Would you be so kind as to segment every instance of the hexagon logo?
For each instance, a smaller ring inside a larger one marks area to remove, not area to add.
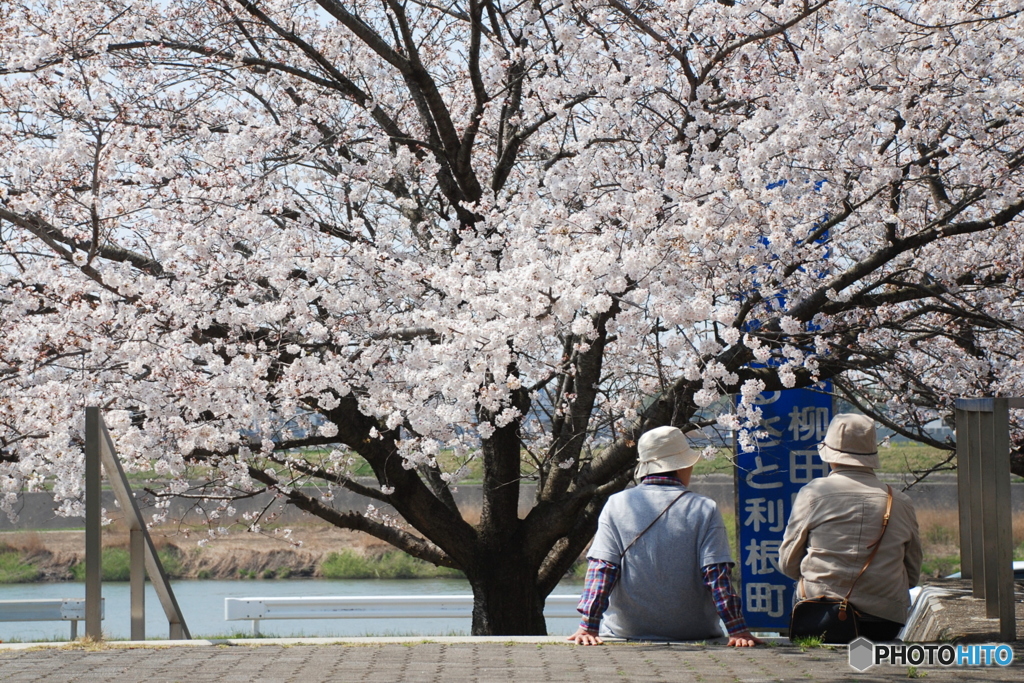
[[[862,637],[861,636],[849,643],[848,649],[849,665],[853,668],[861,672],[866,670],[874,665],[874,643],[866,638]]]

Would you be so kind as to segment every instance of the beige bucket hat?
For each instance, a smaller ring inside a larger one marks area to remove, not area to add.
[[[654,474],[673,471],[690,467],[696,463],[701,455],[692,449],[682,431],[675,427],[666,426],[653,429],[643,434],[638,442],[639,461],[634,474],[638,478]]]
[[[829,425],[824,441],[818,445],[819,456],[823,462],[851,466],[868,467],[876,469],[880,467],[880,461],[878,456],[876,430],[873,419],[863,415],[847,413],[841,413],[834,416]]]

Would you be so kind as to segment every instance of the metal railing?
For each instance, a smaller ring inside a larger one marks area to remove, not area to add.
[[[107,472],[108,479],[129,528],[131,640],[145,640],[144,584],[147,571],[169,623],[169,636],[171,640],[190,639],[190,634],[167,577],[120,463],[112,440],[103,420],[98,407],[86,407],[86,437],[85,441],[86,473],[85,489],[86,495],[86,567],[85,608],[86,636],[98,640],[102,638],[101,615],[102,538],[101,533],[101,468]]]
[[[9,622],[40,621],[71,621],[70,640],[77,639],[78,622],[85,620],[86,613],[85,600],[80,598],[65,598],[61,599],[5,600],[0,601],[0,621]],[[100,607],[100,618],[103,619],[104,605],[101,600]]]
[[[468,594],[426,596],[254,597],[224,599],[225,621],[252,620],[253,635],[260,635],[260,621],[268,619],[312,619],[449,618],[470,618],[473,605],[473,596]],[[546,600],[544,613],[546,618],[579,618],[576,608],[580,595],[549,595]]]
[[[955,406],[961,569],[961,577],[972,579],[972,596],[986,601],[986,617],[1000,619],[1000,640],[1011,641],[1016,639],[1015,605],[1012,560],[1012,523],[1010,489],[1009,408],[1024,408],[1024,398],[957,398]]]

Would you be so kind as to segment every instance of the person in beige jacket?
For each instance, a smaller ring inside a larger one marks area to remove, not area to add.
[[[843,598],[856,579],[850,602],[860,614],[861,634],[873,641],[894,640],[905,623],[910,605],[909,589],[917,585],[922,561],[922,551],[915,511],[909,498],[901,492],[894,491],[889,523],[877,553],[861,577],[857,578],[881,532],[888,498],[886,486],[873,473],[880,466],[874,422],[868,417],[852,414],[837,414],[829,425],[824,442],[818,446],[820,458],[831,465],[830,475],[810,481],[797,494],[779,553],[780,567],[787,576],[798,580],[797,599],[826,595]]]

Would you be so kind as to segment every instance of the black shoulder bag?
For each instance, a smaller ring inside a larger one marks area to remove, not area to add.
[[[859,613],[848,600],[856,584],[873,560],[879,548],[889,521],[893,497],[891,487],[887,485],[888,499],[881,532],[877,540],[869,546],[873,550],[844,598],[825,596],[804,599],[795,604],[792,611],[789,634],[790,640],[803,637],[821,637],[824,643],[837,644],[846,644],[859,637]]]

